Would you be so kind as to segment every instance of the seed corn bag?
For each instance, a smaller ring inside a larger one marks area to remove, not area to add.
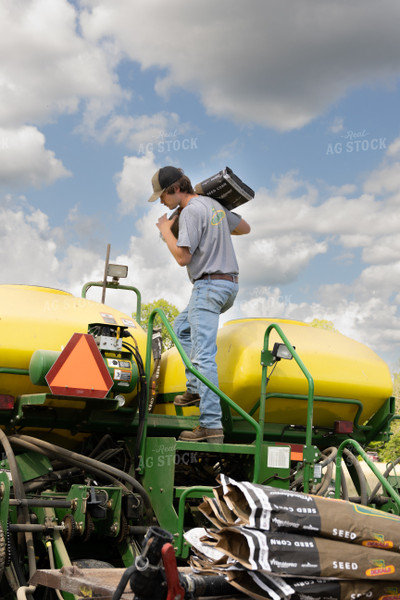
[[[375,548],[400,552],[400,517],[392,514],[347,501],[315,496],[247,482],[237,482],[221,474],[220,478],[223,494],[223,498],[231,512],[237,516],[235,524],[265,531],[285,531],[329,538],[352,544],[358,544],[368,548]],[[220,489],[218,495],[220,506],[222,503]]]

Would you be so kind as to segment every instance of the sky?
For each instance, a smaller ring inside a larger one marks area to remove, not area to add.
[[[182,309],[188,301],[191,288],[185,269],[177,265],[159,235],[156,222],[166,209],[159,202],[148,204],[153,173],[166,164],[181,167],[195,184],[229,166],[255,193],[255,198],[237,210],[252,226],[250,235],[233,238],[240,266],[240,291],[235,304],[220,322],[241,317],[286,318],[309,322],[315,319],[329,320],[342,333],[369,346],[397,370],[400,363],[400,84],[400,2],[394,0],[140,0],[0,0],[0,282],[49,286],[80,296],[84,282],[102,280],[108,243],[111,247],[110,262],[128,265],[128,279],[122,283],[140,288],[144,304],[162,298]],[[137,308],[134,295],[123,291],[107,294],[107,302],[130,314]],[[100,290],[91,287],[87,297],[99,299]]]

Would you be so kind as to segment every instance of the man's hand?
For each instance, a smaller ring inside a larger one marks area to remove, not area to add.
[[[156,224],[160,232],[162,237],[166,243],[171,253],[177,262],[181,266],[186,266],[190,263],[192,256],[190,253],[189,248],[185,247],[181,247],[177,246],[177,240],[171,230],[172,227],[179,215],[175,215],[172,219],[168,219],[167,215],[163,214],[158,220]]]
[[[168,232],[171,232],[171,229],[173,225],[177,218],[177,215],[172,218],[173,219],[168,219],[167,214],[163,214],[158,220],[156,224],[163,238],[167,237],[168,236]]]

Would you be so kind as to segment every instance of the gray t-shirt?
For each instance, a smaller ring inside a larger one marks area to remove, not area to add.
[[[179,235],[177,245],[181,247],[188,247],[192,257],[191,261],[187,267],[189,277],[192,282],[204,274],[219,273],[238,274],[238,266],[231,238],[231,233],[237,226],[242,219],[239,215],[223,208],[221,204],[212,198],[203,196],[196,196],[190,200],[188,204],[181,212],[179,218]]]

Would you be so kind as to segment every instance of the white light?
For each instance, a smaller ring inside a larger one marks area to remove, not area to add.
[[[289,349],[282,343],[275,343],[272,351],[272,355],[276,358],[276,360],[284,359],[288,359],[289,360],[293,358],[291,353]]]
[[[119,279],[120,278],[126,278],[128,273],[128,267],[123,265],[112,264],[108,264],[107,271],[107,276]]]

